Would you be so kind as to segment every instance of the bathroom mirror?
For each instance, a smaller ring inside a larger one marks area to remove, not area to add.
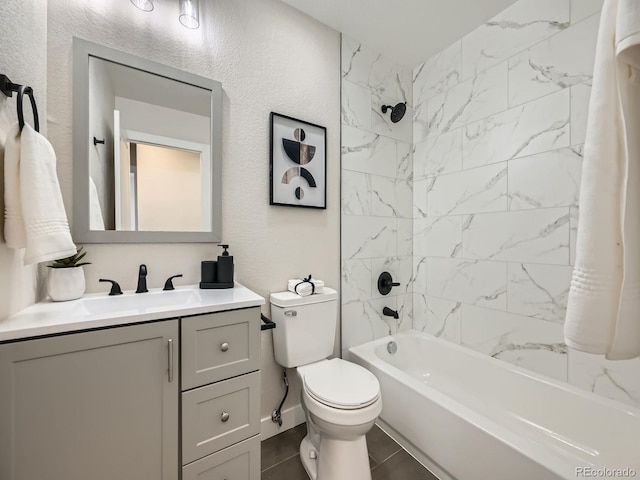
[[[74,162],[73,230],[76,243],[104,243],[219,242],[221,238],[221,83],[80,39],[73,38],[74,59],[73,122]]]

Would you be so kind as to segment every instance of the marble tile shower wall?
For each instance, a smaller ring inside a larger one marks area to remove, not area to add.
[[[413,326],[412,308],[412,204],[412,69],[397,64],[354,40],[343,35],[342,42],[342,309],[342,352],[351,347]],[[402,284],[386,296],[379,295],[376,278],[384,271],[390,272],[394,280]],[[407,111],[400,123],[391,123],[389,112],[382,114],[381,105],[395,105],[400,102],[407,102]],[[382,311],[385,306],[398,311],[399,319],[383,316]]]
[[[414,327],[518,365],[640,407],[640,360],[608,363],[596,356],[569,351],[563,343],[562,327],[574,258],[583,145],[602,0],[521,0],[413,70],[413,218],[413,300]]]

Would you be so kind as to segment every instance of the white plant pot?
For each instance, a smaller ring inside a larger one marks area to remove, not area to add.
[[[66,301],[80,298],[85,292],[86,285],[83,267],[62,268],[50,268],[48,278],[48,294],[53,301]]]

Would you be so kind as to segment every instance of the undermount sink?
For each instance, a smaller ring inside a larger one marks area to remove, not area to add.
[[[121,312],[134,311],[142,311],[157,310],[183,306],[191,302],[196,301],[199,297],[199,292],[194,289],[175,289],[177,290],[166,291],[160,290],[137,294],[133,293],[127,293],[118,296],[96,297],[92,297],[88,296],[78,300],[78,306],[85,309],[90,314],[116,314]]]

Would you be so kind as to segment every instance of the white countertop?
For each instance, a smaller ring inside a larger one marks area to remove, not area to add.
[[[147,293],[136,294],[131,291],[125,291],[123,295],[109,297],[105,293],[84,295],[81,299],[65,302],[55,302],[48,300],[38,303],[0,321],[0,342],[45,335],[57,334],[109,326],[119,326],[152,320],[166,319],[264,305],[265,299],[240,284],[236,283],[234,288],[226,289],[200,289],[196,286],[181,286],[172,291],[164,292],[160,289],[152,289]]]

